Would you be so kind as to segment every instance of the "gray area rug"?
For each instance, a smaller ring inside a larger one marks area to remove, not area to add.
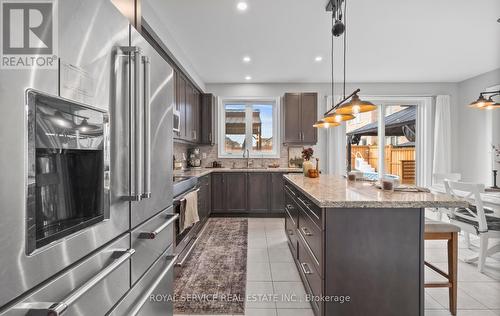
[[[209,218],[204,234],[195,246],[191,255],[187,260],[184,266],[179,270],[175,280],[175,289],[174,314],[243,314],[245,301],[248,220],[239,218]]]

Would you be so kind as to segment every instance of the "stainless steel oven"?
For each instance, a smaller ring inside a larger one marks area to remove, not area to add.
[[[27,93],[29,112],[28,173],[26,231],[27,237],[26,253],[30,254],[38,249],[87,227],[109,218],[109,187],[110,183],[109,150],[109,125],[106,111],[71,101],[33,91]]]
[[[174,197],[173,204],[173,213],[180,215],[175,219],[174,230],[174,246],[175,244],[174,252],[178,255],[178,259],[175,266],[182,266],[183,262],[188,258],[196,242],[197,235],[202,225],[200,221],[185,229],[182,226],[182,219],[186,201],[185,196],[191,192],[199,192],[200,188],[198,181],[195,177],[187,177],[188,181],[182,181],[174,184],[174,189],[177,183],[178,186],[184,185],[181,191]],[[195,181],[189,181],[191,180],[197,180]]]

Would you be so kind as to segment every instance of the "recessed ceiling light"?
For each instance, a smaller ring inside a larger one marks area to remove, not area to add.
[[[249,81],[250,79],[251,81],[252,77],[248,75],[246,77],[245,75],[245,80]]]
[[[242,62],[249,63],[251,60],[252,59],[248,56],[244,56],[242,60],[244,61]]]
[[[317,62],[321,62],[323,58],[321,57],[323,56],[316,56],[314,60]]]
[[[237,7],[237,8],[239,11],[243,11],[247,10],[248,6],[247,3],[242,1],[243,2],[238,2]]]

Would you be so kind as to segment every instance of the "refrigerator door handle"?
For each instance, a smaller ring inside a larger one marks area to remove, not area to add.
[[[133,88],[134,92],[133,99],[134,111],[134,116],[133,120],[134,124],[134,147],[133,145],[134,152],[133,157],[134,155],[134,190],[132,194],[138,202],[142,199],[143,185],[143,149],[142,151],[143,145],[143,110],[141,106],[141,72],[141,63],[142,65],[141,51],[138,47],[133,51],[134,59],[134,69]]]
[[[144,183],[143,192],[141,196],[143,198],[151,198],[151,127],[150,106],[151,108],[150,99],[150,60],[148,56],[143,56],[142,61],[144,64],[144,82],[144,123]]]
[[[129,70],[129,77],[133,72],[133,77],[130,81],[132,82],[132,90],[133,94],[131,100],[132,105],[130,111],[130,135],[133,135],[133,139],[131,147],[132,151],[130,157],[131,174],[130,175],[130,189],[128,195],[124,195],[122,199],[129,201],[140,201],[142,198],[142,135],[141,105],[141,88],[140,84],[141,60],[141,51],[139,47],[133,46],[124,46],[119,49],[129,56],[132,66]]]

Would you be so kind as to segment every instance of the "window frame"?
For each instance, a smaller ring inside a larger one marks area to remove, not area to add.
[[[280,97],[220,97],[217,110],[218,115],[218,158],[243,158],[243,152],[249,149],[250,154],[250,158],[254,159],[265,158],[280,158],[281,147],[280,126]],[[248,124],[251,119],[251,106],[257,103],[264,105],[268,104],[273,106],[273,125],[272,129],[273,133],[273,138],[277,139],[273,147],[273,151],[268,153],[259,153],[252,150],[252,131],[251,124]],[[225,148],[224,145],[226,132],[225,115],[225,105],[230,103],[246,105],[246,122],[245,149],[239,154],[225,152]]]
[[[385,170],[384,160],[385,160],[385,153],[383,149],[385,146],[385,107],[393,105],[408,104],[417,105],[417,110],[416,125],[417,135],[415,144],[416,156],[416,185],[425,187],[431,185],[432,181],[433,140],[434,134],[434,110],[435,96],[403,96],[393,95],[381,96],[360,95],[361,99],[369,100],[377,105],[378,115],[377,119],[378,125],[379,157],[384,157],[384,159],[380,159],[378,167],[379,171],[379,176],[383,175],[380,170]],[[345,124],[344,122],[342,132],[342,143],[344,149],[347,146]],[[341,169],[346,170],[344,164]],[[345,152],[341,154],[346,157]],[[381,129],[383,132],[383,137],[381,134]],[[335,97],[340,100],[339,96]]]

